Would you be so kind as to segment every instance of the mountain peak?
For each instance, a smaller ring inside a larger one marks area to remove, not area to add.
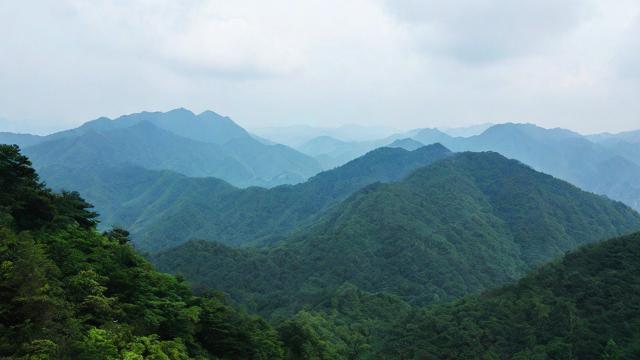
[[[409,138],[405,138],[401,139],[398,139],[386,146],[391,147],[402,148],[411,151],[418,149],[424,146],[424,144],[416,140]]]
[[[210,110],[206,110],[196,116],[199,118],[206,119],[227,119],[231,120],[229,118],[221,115],[213,111]]]
[[[193,112],[183,107],[181,107],[169,111],[165,113],[164,114],[164,115],[183,116],[194,117],[195,115]]]

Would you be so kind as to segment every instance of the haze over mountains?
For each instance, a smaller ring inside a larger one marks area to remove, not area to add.
[[[231,120],[209,111],[196,115],[186,109],[177,109],[166,113],[148,112],[123,116],[114,120],[102,118],[88,122],[78,128],[41,137],[6,133],[0,134],[0,142],[20,144],[32,159],[37,169],[45,169],[51,166],[60,166],[82,168],[89,166],[110,166],[126,164],[160,170],[172,170],[188,176],[211,176],[220,178],[242,187],[256,185],[269,187],[281,184],[301,182],[321,170],[315,160],[283,145],[267,145],[258,141]]]
[[[640,143],[634,133],[585,136],[564,129],[544,129],[528,124],[483,125],[460,132],[471,136],[463,137],[428,128],[363,140],[317,136],[295,149],[247,132],[229,119],[208,111],[198,115],[182,108],[165,113],[137,113],[112,120],[101,118],[74,129],[46,136],[0,133],[0,141],[21,144],[43,180],[60,193],[45,188],[17,146],[0,145],[0,245],[1,269],[0,339],[16,339],[0,343],[0,357],[19,358],[36,353],[54,358],[79,353],[82,359],[157,356],[172,359],[339,359],[478,358],[573,358],[637,358],[640,340],[634,329],[640,318],[632,302],[637,298],[637,234],[580,250],[581,246],[640,230],[640,215],[629,206],[638,207],[639,171],[633,155]],[[160,270],[182,275],[177,278],[157,273],[129,244],[144,253]],[[97,215],[83,198],[96,205]]]
[[[102,118],[88,122],[78,128],[46,136],[0,133],[0,142],[20,144],[48,184],[56,189],[75,189],[95,204],[102,216],[103,227],[118,225],[128,228],[139,246],[155,250],[177,245],[190,239],[209,239],[232,245],[271,243],[313,218],[361,187],[376,181],[396,181],[443,155],[430,154],[435,148],[421,152],[423,157],[407,162],[399,155],[384,157],[385,152],[366,154],[372,150],[384,146],[415,150],[426,144],[440,143],[453,151],[495,151],[590,191],[622,201],[636,209],[640,208],[640,165],[633,161],[640,145],[635,132],[586,136],[562,129],[544,129],[528,124],[488,124],[449,130],[467,134],[482,131],[478,136],[454,137],[436,129],[419,129],[366,141],[343,141],[327,136],[315,137],[296,150],[255,137],[228,118],[209,111],[196,115],[184,108],[166,112],[146,112],[123,116],[113,120]],[[363,158],[341,170],[330,171],[295,187],[280,187],[272,190],[239,188],[255,185],[265,187],[301,183],[320,172],[321,167],[330,169],[362,156]],[[363,133],[354,137],[367,138],[393,129],[383,128],[349,128]],[[399,168],[388,164],[395,161],[408,165],[393,176],[388,175]],[[309,135],[315,128],[293,128],[301,135]],[[318,185],[330,177],[332,190]],[[338,182],[349,183],[335,190]],[[344,169],[360,168],[361,173]],[[369,168],[360,164],[377,163]],[[348,131],[343,127],[333,133]],[[213,177],[209,179],[197,179],[193,177]]]
[[[325,137],[314,139],[297,148],[302,152],[315,157],[325,167],[342,163],[360,155],[375,147],[388,145],[401,138],[409,138],[424,144],[440,143],[453,151],[496,151],[510,158],[516,159],[541,171],[570,182],[585,189],[626,203],[636,209],[640,209],[640,160],[640,143],[637,139],[637,132],[585,136],[563,129],[544,129],[531,124],[508,124],[492,125],[480,134],[468,137],[457,137],[451,136],[437,129],[418,129],[376,141],[362,142],[344,142]]]
[[[131,230],[135,244],[146,250],[156,250],[178,245],[190,239],[211,239],[231,245],[263,244],[273,242],[298,226],[306,224],[323,211],[365,186],[377,182],[387,182],[400,180],[416,169],[451,155],[450,151],[440,145],[433,145],[410,152],[401,149],[381,148],[336,169],[318,174],[306,182],[291,186],[281,186],[271,189],[257,188],[239,189],[223,181],[212,178],[189,178],[170,171],[153,171],[131,166],[111,167],[99,167],[75,170],[64,167],[47,167],[41,174],[56,188],[77,189],[101,209],[103,224],[123,226]]]
[[[495,153],[459,153],[419,169],[402,180],[386,184],[372,184],[355,193],[309,226],[300,228],[275,246],[264,250],[246,249],[233,250],[216,244],[191,243],[162,253],[154,258],[160,269],[185,275],[196,286],[223,289],[244,304],[255,304],[255,310],[267,315],[287,310],[295,312],[305,306],[304,298],[319,301],[325,292],[335,289],[347,282],[364,291],[373,293],[386,292],[397,295],[412,304],[426,304],[448,300],[518,279],[529,269],[584,244],[640,229],[640,215],[625,205],[580,190],[576,187]]]

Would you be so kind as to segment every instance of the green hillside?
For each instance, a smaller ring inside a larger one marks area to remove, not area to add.
[[[100,235],[95,229],[95,216],[88,204],[75,193],[53,193],[41,184],[28,159],[20,154],[17,147],[0,144],[0,359],[169,359],[283,359],[286,352],[277,332],[261,319],[237,311],[220,295],[194,296],[183,281],[169,275],[159,273],[129,245],[126,230],[114,230]]]
[[[516,159],[538,170],[569,182],[583,189],[624,202],[635,209],[640,211],[640,165],[625,158],[633,154],[626,152],[622,156],[603,144],[593,142],[579,134],[565,129],[546,129],[530,124],[518,124],[508,123],[493,126],[479,135],[468,137],[451,137],[434,129],[425,129],[412,137],[425,144],[441,143],[454,151],[495,151],[509,158]]]
[[[393,326],[394,331],[388,333],[384,350],[378,354],[379,358],[396,359],[640,359],[640,233],[588,246],[567,255],[561,260],[545,266],[513,285],[462,300],[449,305],[411,312],[401,321]]]
[[[136,245],[147,250],[157,250],[178,245],[190,239],[207,239],[233,245],[270,243],[279,239],[297,227],[309,223],[321,213],[363,187],[375,182],[386,182],[399,180],[418,168],[451,155],[446,148],[436,144],[410,152],[399,148],[381,148],[338,168],[318,174],[304,183],[291,186],[280,186],[272,189],[256,188],[238,189],[220,180],[209,178],[189,178],[170,172],[151,171],[132,166],[112,167],[92,166],[81,169],[75,169],[64,166],[48,167],[41,172],[53,188],[75,189],[96,206],[102,215],[102,224],[123,226],[131,231]]]
[[[530,268],[584,244],[640,229],[640,216],[625,205],[589,193],[495,153],[462,153],[420,169],[401,182],[371,185],[357,192],[309,227],[300,229],[278,245],[263,249],[232,249],[219,244],[193,242],[155,256],[154,260],[162,270],[184,275],[195,286],[221,289],[251,309],[269,315],[292,312],[325,300],[327,294],[347,282],[366,292],[395,294],[415,305],[442,302],[518,279]]]

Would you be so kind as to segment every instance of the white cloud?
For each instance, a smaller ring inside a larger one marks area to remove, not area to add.
[[[387,0],[385,3],[393,14],[406,23],[420,36],[423,48],[430,53],[443,53],[465,63],[485,63],[539,51],[572,30],[591,13],[593,2],[581,0],[524,0],[520,1],[502,0],[470,0],[448,1],[424,0]]]
[[[303,123],[319,125],[336,125],[355,122],[403,127],[460,125],[492,121],[531,121],[547,126],[563,126],[585,131],[614,130],[637,127],[638,104],[634,99],[640,83],[637,73],[640,4],[633,0],[541,1],[473,0],[443,2],[408,0],[310,0],[306,1],[210,0],[99,0],[88,2],[79,0],[3,1],[0,11],[0,114],[13,119],[45,119],[60,128],[102,115],[112,116],[143,110],[165,110],[184,105],[197,111],[211,109],[229,115],[246,126]]]

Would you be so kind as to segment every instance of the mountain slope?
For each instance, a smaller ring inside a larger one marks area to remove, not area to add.
[[[22,134],[7,132],[0,132],[0,144],[16,144],[20,146],[20,147],[24,147],[34,145],[42,141],[44,137],[36,135],[28,134]]]
[[[580,190],[573,186],[494,153],[463,153],[420,169],[404,180],[396,183],[373,184],[354,194],[311,226],[300,230],[278,245],[267,249],[230,249],[218,244],[193,242],[158,255],[153,259],[163,270],[183,274],[196,286],[220,288],[242,302],[266,314],[295,309],[323,297],[324,293],[348,282],[367,292],[391,292],[415,304],[440,302],[518,279],[529,268],[583,244],[634,230],[640,229],[640,215],[622,204]]]
[[[168,131],[182,137],[198,141],[219,144],[223,144],[231,140],[239,138],[249,138],[250,134],[227,117],[222,116],[211,111],[206,111],[198,115],[184,108],[180,108],[165,112],[142,112],[121,116],[113,120],[104,117],[89,121],[77,128],[56,133],[47,136],[42,140],[49,141],[64,138],[78,137],[89,132],[103,132],[131,127],[144,122],[150,123],[161,129]]]
[[[578,186],[586,190],[605,195],[613,199],[622,201],[636,209],[640,209],[640,166],[630,161],[601,145],[592,142],[580,135],[564,129],[545,129],[529,124],[509,124],[494,125],[479,135],[466,138],[452,137],[433,129],[425,129],[413,138],[425,144],[436,142],[441,143],[454,151],[495,151],[509,158],[516,159],[538,170],[555,176]]]
[[[531,274],[515,285],[492,291],[476,297],[471,297],[447,306],[413,312],[393,327],[394,331],[388,334],[386,344],[378,357],[393,359],[431,358],[438,359],[474,359],[478,358],[523,359],[637,359],[640,355],[640,338],[637,330],[640,326],[640,241],[640,232],[583,248],[567,255],[560,261],[552,263]]]
[[[387,146],[390,147],[396,147],[403,148],[403,149],[411,151],[419,148],[425,145],[420,142],[410,138],[403,138],[405,139],[400,139],[396,140]]]
[[[23,149],[25,153],[31,158],[37,169],[45,169],[50,166],[63,166],[86,170],[95,166],[104,167],[122,164],[130,164],[157,170],[169,169],[192,176],[220,176],[234,182],[253,177],[250,170],[234,158],[227,155],[219,145],[199,142],[178,136],[170,132],[163,130],[148,122],[142,122],[130,127],[103,132],[88,131],[77,137],[69,137],[43,143]]]
[[[28,159],[20,154],[17,147],[0,145],[0,281],[0,357],[4,359],[207,359],[233,358],[283,359],[285,351],[277,333],[263,320],[242,313],[229,306],[220,295],[195,296],[182,280],[158,272],[129,245],[126,230],[114,230],[100,235],[95,228],[95,213],[90,211],[91,206],[75,193],[53,193],[41,184]]]
[[[365,186],[375,182],[386,182],[399,180],[417,168],[452,155],[447,149],[438,144],[410,152],[402,149],[382,148],[374,151],[339,168],[318,174],[306,182],[291,186],[281,186],[270,189],[257,188],[237,189],[217,179],[193,179],[169,172],[155,172],[129,166],[117,167],[92,167],[80,169],[71,169],[62,165],[43,169],[43,175],[54,188],[78,189],[86,198],[93,202],[103,215],[102,221],[108,225],[115,224],[129,228],[137,245],[148,250],[155,250],[177,245],[189,239],[198,238],[218,241],[233,245],[274,242],[298,226],[308,223],[320,213]]]
[[[320,171],[320,166],[316,160],[283,145],[265,144],[257,140],[230,119],[209,111],[196,115],[185,109],[177,109],[165,113],[157,112],[145,112],[123,116],[116,119],[101,118],[88,122],[77,128],[41,137],[13,134],[0,134],[0,142],[19,143],[33,160],[36,167],[41,170],[49,166],[86,167],[98,164],[102,167],[130,164],[156,170],[172,170],[190,176],[208,176],[219,177],[240,187],[253,186],[269,187],[302,182]]]
[[[632,131],[615,134],[609,134],[607,133],[588,136],[588,139],[605,147],[613,152],[638,165],[640,165],[640,130]]]

